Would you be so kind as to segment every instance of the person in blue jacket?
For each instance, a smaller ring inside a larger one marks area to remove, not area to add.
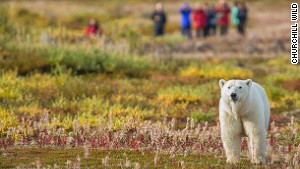
[[[188,3],[183,3],[183,4],[179,11],[181,15],[181,31],[182,35],[187,37],[190,38],[191,38],[191,23],[190,16],[192,12],[192,9],[190,8]]]

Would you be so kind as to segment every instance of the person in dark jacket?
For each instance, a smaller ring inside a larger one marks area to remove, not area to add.
[[[207,3],[205,3],[202,8],[203,11],[206,17],[205,16],[206,25],[205,23],[204,33],[204,37],[207,37],[209,34],[209,30],[208,23],[209,25],[208,20],[208,13],[209,7]]]
[[[222,35],[226,35],[228,31],[229,20],[230,8],[226,2],[227,1],[222,0],[219,7],[218,6],[216,10],[217,14],[217,23],[220,28],[220,34]]]
[[[154,36],[160,36],[164,35],[164,28],[167,21],[167,18],[165,13],[163,7],[162,3],[158,3],[155,5],[155,9],[156,8],[154,12],[152,13],[151,18],[153,20],[154,24]]]
[[[184,3],[180,9],[179,11],[181,15],[181,29],[182,35],[187,37],[190,38],[191,38],[191,25],[190,14],[192,13],[192,9],[189,7],[188,3]]]
[[[246,34],[245,33],[245,27],[247,19],[248,11],[246,6],[244,2],[240,2],[238,6],[239,8],[238,12],[237,17],[239,21],[237,28],[238,26],[238,32],[242,35]]]
[[[210,34],[215,35],[216,33],[216,26],[217,22],[216,13],[215,7],[214,5],[210,5],[207,12],[208,22],[208,35],[212,35]]]
[[[196,32],[196,36],[197,38],[201,37],[205,37],[205,30],[207,26],[207,16],[203,9],[202,8],[199,4],[196,4],[195,8],[193,12],[193,26]]]

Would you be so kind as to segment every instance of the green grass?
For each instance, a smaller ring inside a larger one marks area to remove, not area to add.
[[[2,151],[2,155],[0,157],[0,167],[4,169],[8,168],[23,167],[29,168],[33,167],[37,167],[38,163],[42,167],[49,167],[53,168],[55,166],[62,168],[67,167],[67,161],[71,161],[70,166],[78,165],[78,155],[80,159],[79,163],[81,168],[130,168],[134,168],[137,162],[141,169],[142,168],[206,168],[253,168],[274,168],[280,167],[280,163],[276,163],[265,167],[258,165],[250,165],[249,161],[243,157],[242,161],[236,165],[231,165],[225,164],[226,159],[197,154],[190,154],[186,156],[178,154],[171,158],[169,154],[159,154],[158,156],[154,153],[148,152],[140,152],[128,150],[90,150],[88,158],[84,158],[84,149],[49,149],[45,148],[17,149],[15,148]],[[108,159],[106,166],[101,162],[107,155]],[[158,157],[155,165],[153,160]]]
[[[37,160],[44,167],[50,166],[54,167],[55,164],[61,167],[65,167],[67,160],[72,161],[72,165],[77,162],[77,156],[80,155],[80,166],[83,168],[120,168],[121,166],[125,167],[126,159],[130,161],[130,168],[134,167],[135,163],[139,163],[142,168],[182,168],[180,162],[184,160],[184,165],[188,168],[202,168],[221,167],[224,163],[224,159],[215,158],[203,155],[194,155],[192,154],[185,157],[182,155],[177,155],[172,158],[166,154],[159,154],[156,166],[154,163],[155,153],[144,152],[140,152],[127,150],[112,151],[106,150],[90,150],[88,158],[84,158],[84,149],[67,149],[63,150],[59,149],[46,149],[34,148],[28,149],[10,149],[2,151],[2,155],[0,157],[0,168],[14,168],[18,166],[20,167],[24,166],[29,167],[36,167]],[[102,164],[102,160],[107,156],[109,157],[108,163],[106,167]],[[248,165],[244,161],[244,165]]]

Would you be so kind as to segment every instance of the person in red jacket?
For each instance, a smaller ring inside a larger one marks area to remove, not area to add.
[[[220,34],[222,35],[226,35],[228,31],[229,20],[230,8],[226,2],[227,1],[221,0],[220,5],[220,6],[216,8],[217,18],[217,24],[220,28]]]
[[[85,35],[90,37],[92,36],[101,35],[102,31],[100,27],[99,26],[98,22],[94,19],[91,19],[88,26],[85,28]]]
[[[193,25],[196,32],[196,36],[197,38],[200,37],[205,37],[205,29],[207,25],[207,15],[200,5],[198,4],[197,3],[193,12]]]

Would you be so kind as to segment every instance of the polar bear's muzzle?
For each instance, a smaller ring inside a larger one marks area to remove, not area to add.
[[[238,100],[238,97],[236,93],[231,93],[230,96],[232,100],[233,102],[234,100],[234,102]]]

